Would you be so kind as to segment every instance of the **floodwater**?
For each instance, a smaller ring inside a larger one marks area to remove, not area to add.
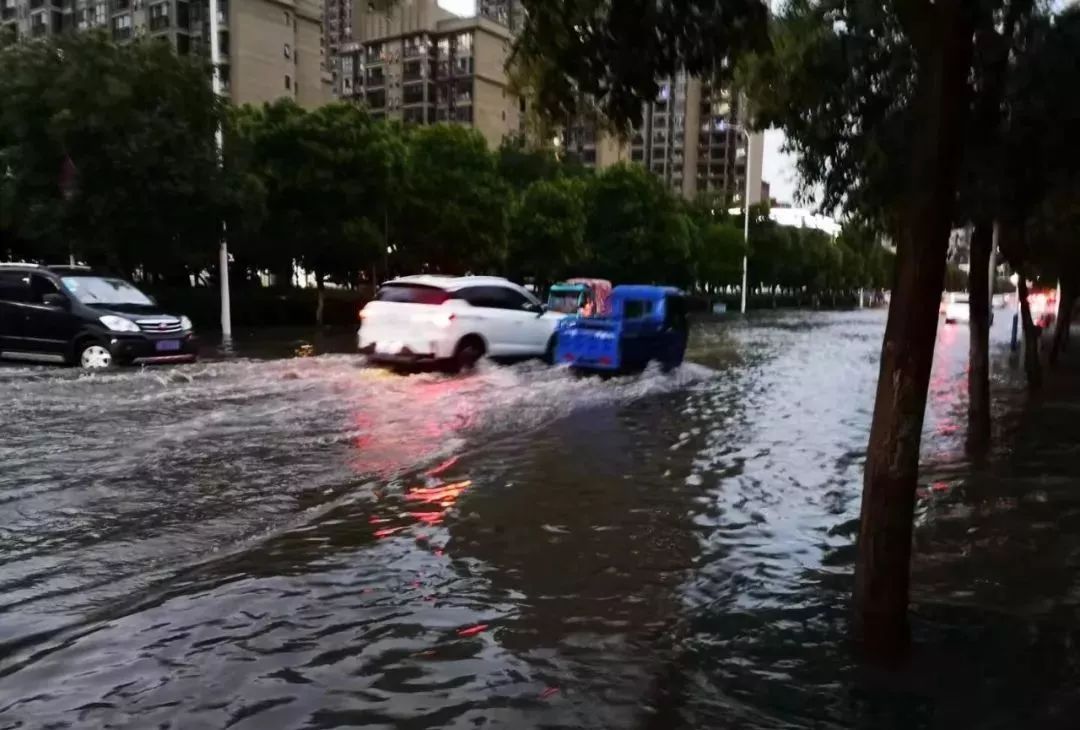
[[[1029,402],[1007,348],[1008,316],[998,317],[992,340],[998,450],[984,464],[970,465],[964,455],[966,327],[941,326],[927,422],[913,573],[915,651],[909,669],[887,675],[859,665],[848,642],[853,542],[884,312],[846,313],[791,313],[699,325],[687,364],[676,373],[600,381],[528,363],[458,377],[430,374],[399,376],[365,368],[348,354],[264,360],[265,345],[241,345],[237,357],[176,368],[94,374],[21,366],[0,368],[0,727],[263,728],[942,728],[1075,727],[1079,702],[1080,461],[1074,440],[1079,409],[1064,399]]]

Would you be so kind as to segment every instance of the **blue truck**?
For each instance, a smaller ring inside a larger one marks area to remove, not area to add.
[[[556,331],[555,361],[579,371],[616,374],[641,371],[652,362],[658,363],[667,371],[683,363],[688,337],[687,308],[685,294],[676,288],[640,285],[623,285],[613,288],[609,314],[597,317],[566,318],[560,322]]]

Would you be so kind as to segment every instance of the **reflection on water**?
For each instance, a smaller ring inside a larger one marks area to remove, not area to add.
[[[928,407],[914,570],[917,652],[910,672],[881,678],[853,664],[845,637],[861,474],[884,317],[879,311],[841,314],[791,314],[701,325],[681,371],[602,381],[526,363],[458,378],[431,374],[402,377],[361,367],[350,355],[214,362],[187,367],[86,376],[69,371],[0,367],[4,417],[0,429],[0,728],[43,725],[166,727],[952,727],[1073,726],[1077,673],[1071,649],[1077,614],[1080,506],[1075,484],[1074,408],[1030,410],[1004,350],[1008,323],[995,326],[996,435],[1014,445],[974,468],[963,460],[967,329],[942,328]]]

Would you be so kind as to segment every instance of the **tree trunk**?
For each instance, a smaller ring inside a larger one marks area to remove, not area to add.
[[[968,100],[967,78],[971,65],[972,27],[960,0],[940,0],[920,13],[910,29],[919,55],[915,124],[910,134],[913,151],[907,197],[899,212],[898,249],[892,299],[883,344],[878,385],[866,461],[855,582],[855,628],[858,641],[869,659],[890,664],[905,657],[909,642],[908,611],[911,545],[920,446],[957,180],[957,169]]]
[[[968,451],[974,454],[984,453],[989,445],[991,427],[989,365],[989,340],[991,301],[989,271],[993,240],[993,222],[985,219],[976,222],[971,242],[969,283],[970,333],[968,384],[969,398]]]
[[[1056,366],[1061,352],[1065,351],[1071,325],[1072,313],[1077,296],[1076,282],[1070,277],[1062,276],[1061,296],[1058,306],[1057,319],[1052,343],[1048,358],[1051,368]]]
[[[1039,355],[1040,331],[1033,321],[1028,300],[1028,292],[1024,272],[1018,268],[1019,290],[1021,309],[1021,319],[1023,331],[1024,355],[1024,365],[1029,388],[1034,390],[1042,387],[1042,373]]]
[[[325,296],[324,277],[322,273],[316,272],[315,277],[316,281],[317,295],[316,321],[317,327],[322,327],[324,319]]]

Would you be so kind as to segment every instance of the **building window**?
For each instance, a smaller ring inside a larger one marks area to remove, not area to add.
[[[423,84],[409,84],[403,87],[403,103],[406,105],[419,104],[424,102],[424,88]]]
[[[373,110],[382,110],[386,105],[386,93],[382,90],[377,91],[368,91],[365,97],[366,103],[369,108]]]
[[[288,75],[284,75],[284,86],[286,90],[292,90],[292,78]]]
[[[292,55],[291,45],[287,43],[283,47],[283,54],[285,59],[291,59]]]
[[[284,16],[284,24],[287,26],[291,26],[292,22],[292,18],[289,11],[284,11],[283,18]]]
[[[178,55],[188,55],[190,52],[190,37],[187,35],[182,33],[177,35],[176,40],[176,46]]]
[[[128,9],[130,8],[130,0],[112,0],[112,8],[113,12],[116,12]]]
[[[159,31],[168,28],[170,24],[169,13],[169,3],[159,3],[149,7],[149,26],[151,31]]]
[[[30,16],[31,21],[30,28],[30,33],[32,37],[39,37],[45,35],[48,31],[48,26],[45,12],[39,12]]]
[[[132,19],[129,13],[113,18],[112,26],[113,36],[115,40],[125,40],[130,38],[132,34]]]

